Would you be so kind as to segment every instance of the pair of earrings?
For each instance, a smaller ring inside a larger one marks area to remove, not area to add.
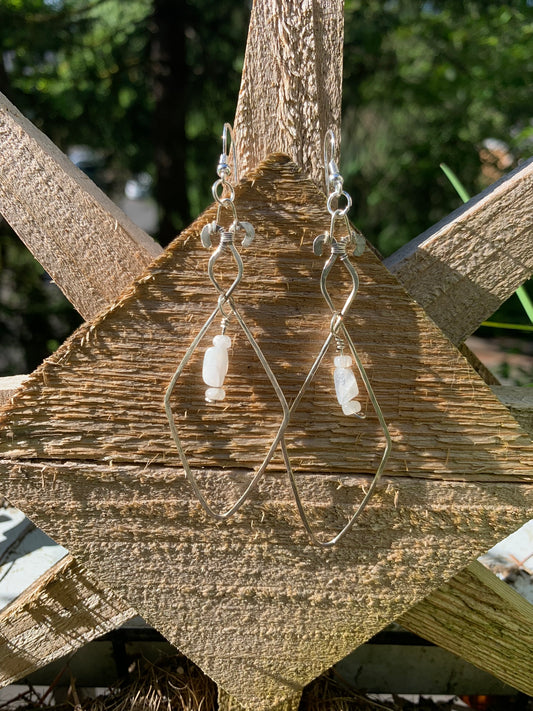
[[[250,246],[256,236],[252,224],[239,220],[235,204],[235,191],[229,179],[231,173],[227,153],[228,133],[231,138],[235,182],[238,182],[236,149],[231,126],[224,123],[221,154],[217,168],[217,179],[211,188],[217,207],[216,219],[202,229],[201,240],[204,247],[210,248],[215,234],[219,241],[208,262],[208,276],[218,294],[218,303],[183,356],[167,388],[164,403],[171,433],[187,477],[202,507],[215,519],[224,520],[233,515],[247,499],[266,469],[276,451],[280,446],[302,523],[314,544],[330,548],[347,534],[361,514],[378,484],[390,452],[391,438],[379,405],[344,321],[358,290],[359,278],[349,256],[362,254],[365,247],[364,238],[352,229],[347,216],[352,203],[351,198],[343,188],[343,179],[334,160],[335,137],[331,129],[327,132],[324,143],[324,161],[328,211],[331,217],[330,230],[316,237],[313,244],[313,252],[320,257],[327,246],[331,253],[323,267],[320,280],[321,292],[331,312],[329,333],[295,399],[289,407],[284,394],[261,349],[235,305],[234,294],[243,276],[243,262],[235,243],[236,238],[242,234],[241,246]],[[225,398],[224,382],[228,369],[231,340],[225,333],[231,318],[237,321],[269,380],[281,406],[283,417],[266,455],[244,491],[230,508],[223,512],[214,512],[202,492],[183,448],[170,402],[176,384],[204,336],[216,318],[220,316],[220,331],[204,354],[202,372],[206,403],[220,401]],[[360,504],[342,530],[329,540],[320,540],[313,531],[303,505],[284,436],[291,418],[316,374],[334,340],[338,354],[334,357],[333,384],[338,403],[345,416],[363,419],[355,367],[365,387],[385,437],[385,446],[374,477]],[[350,277],[352,288],[341,310],[336,309],[327,287],[328,276],[339,259]],[[229,288],[224,288],[216,278],[214,268],[218,260],[226,256],[232,258],[237,272]],[[230,212],[231,224],[227,229],[221,226],[222,211]]]

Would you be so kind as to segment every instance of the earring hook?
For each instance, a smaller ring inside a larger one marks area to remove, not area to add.
[[[217,168],[217,173],[220,179],[226,179],[231,174],[231,170],[228,164],[228,133],[230,138],[233,164],[233,172],[234,178],[232,182],[235,184],[239,182],[239,176],[237,156],[237,150],[232,125],[226,122],[223,127],[222,140],[222,151]]]
[[[336,138],[333,129],[328,129],[325,135],[324,142],[324,162],[325,180],[326,194],[333,193],[338,196],[342,191],[343,179],[340,173],[335,159],[336,145]]]

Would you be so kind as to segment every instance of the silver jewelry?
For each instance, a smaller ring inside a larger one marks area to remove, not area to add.
[[[218,206],[216,220],[204,226],[201,232],[201,241],[204,247],[211,248],[214,235],[219,235],[219,243],[209,259],[207,271],[209,278],[219,295],[216,306],[185,353],[168,386],[164,400],[165,409],[173,439],[176,445],[184,470],[196,496],[207,513],[217,520],[227,519],[239,509],[249,496],[270,462],[282,438],[289,421],[289,409],[284,395],[262,351],[236,307],[233,299],[243,275],[243,262],[234,242],[237,233],[243,232],[242,246],[247,247],[252,243],[256,232],[250,223],[239,220],[234,202],[235,194],[233,186],[229,181],[231,170],[228,164],[227,147],[227,137],[230,133],[233,154],[234,176],[238,175],[236,149],[231,126],[225,123],[222,137],[222,151],[217,168],[218,178],[212,186],[213,196]],[[250,482],[236,502],[224,512],[216,512],[209,504],[200,489],[182,445],[170,401],[178,380],[207,331],[219,315],[221,319],[221,333],[214,337],[212,346],[204,352],[202,378],[207,387],[205,394],[207,406],[225,399],[224,382],[229,366],[230,337],[225,334],[231,318],[235,319],[245,335],[270,381],[281,406],[283,417],[276,435],[265,457]],[[230,254],[237,268],[237,273],[230,287],[225,290],[215,277],[214,268],[217,261]],[[232,220],[229,227],[221,227],[222,211],[229,211]]]
[[[351,197],[343,188],[343,179],[334,160],[335,138],[333,131],[329,130],[326,135],[324,145],[324,156],[328,210],[331,217],[330,230],[316,237],[313,244],[313,252],[321,257],[325,246],[330,246],[330,255],[323,268],[320,280],[320,289],[331,312],[330,331],[304,382],[290,408],[290,416],[295,411],[324,358],[333,340],[336,342],[338,355],[334,359],[335,370],[333,382],[338,402],[344,415],[363,419],[367,416],[361,412],[361,404],[356,398],[359,392],[356,376],[353,370],[354,362],[385,436],[385,446],[376,473],[362,501],[350,519],[338,534],[326,541],[320,541],[312,530],[304,509],[284,437],[281,441],[282,452],[300,516],[305,528],[313,542],[323,547],[332,547],[348,533],[362,513],[373,493],[381,477],[391,449],[391,438],[380,407],[351,337],[346,328],[344,321],[358,290],[359,280],[357,273],[349,258],[351,254],[357,256],[363,253],[365,246],[364,238],[351,228],[347,215],[352,203]],[[351,277],[352,289],[341,309],[337,311],[328,291],[327,283],[331,270],[338,259]],[[345,201],[344,208],[339,207],[340,199]],[[345,349],[349,351],[349,355],[344,354]]]

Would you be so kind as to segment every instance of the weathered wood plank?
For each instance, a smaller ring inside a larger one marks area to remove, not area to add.
[[[466,569],[399,618],[398,622],[404,627],[473,663],[526,694],[533,695],[533,606],[479,563],[475,561]]]
[[[499,307],[533,272],[533,158],[399,250],[383,263],[397,277],[407,291],[426,311],[455,344],[459,344]]]
[[[205,284],[206,252],[198,248],[198,230],[213,217],[210,210],[157,261],[143,279],[108,314],[81,328],[25,385],[4,412],[6,431],[0,444],[6,458],[2,465],[9,497],[82,560],[86,559],[105,584],[112,584],[139,608],[139,612],[244,705],[257,709],[273,707],[409,607],[530,515],[533,487],[515,481],[531,481],[531,446],[518,426],[454,348],[368,252],[357,261],[362,281],[351,326],[395,439],[396,453],[383,486],[347,544],[327,553],[309,545],[298,520],[282,467],[276,463],[248,506],[231,522],[209,522],[192,498],[166,430],[161,400],[172,371],[217,297]],[[312,255],[312,240],[327,222],[322,194],[284,157],[274,156],[236,190],[240,215],[258,227],[253,259],[246,255],[246,286],[235,296],[290,399],[330,324],[317,287],[322,261]],[[273,429],[274,402],[244,344],[233,329],[232,373],[227,385],[229,410],[212,415],[203,402],[201,379],[191,375],[174,403],[188,412],[180,425],[209,498],[216,504],[235,496],[247,473],[231,463],[254,460],[254,450]],[[330,371],[326,371],[289,438],[305,499],[317,526],[339,528],[368,477],[374,448],[345,434],[331,403]],[[379,440],[370,415],[364,437],[375,442]],[[209,471],[209,461],[225,462],[224,471]],[[304,459],[303,446],[319,449]],[[229,434],[225,448],[215,433]],[[321,431],[328,433],[329,448],[321,440]],[[106,541],[100,535],[102,521],[106,523]],[[212,456],[207,447],[219,441]],[[353,449],[360,455],[353,465]]]
[[[114,595],[114,605],[109,607],[110,592],[93,578],[89,587],[83,584],[89,574],[70,557],[49,571],[25,594],[0,615],[2,634],[0,638],[0,685],[10,683],[81,646],[104,630],[111,629],[118,624],[120,614],[125,619],[131,616],[131,608]],[[516,636],[515,621],[518,615],[525,613],[523,599],[515,611],[516,594],[509,598],[503,591],[508,587],[487,570],[482,577],[476,575],[478,564],[473,563],[464,571],[455,576],[449,583],[409,610],[400,621],[403,625],[454,653],[474,662],[481,668],[503,679],[500,670],[504,668],[506,681],[528,693],[533,693],[522,683],[528,669],[529,657],[523,657],[523,646],[519,640],[516,650],[511,646],[495,644],[485,629],[474,635],[449,635],[441,642],[436,633],[436,619],[447,631],[460,619],[467,629],[474,629],[473,621],[479,621],[478,613],[472,611],[472,601],[484,597],[484,604],[492,608],[491,631],[498,630],[496,639],[512,640]],[[532,433],[533,395],[523,388],[498,387],[492,389]],[[69,612],[69,625],[68,650],[64,635],[55,633],[64,624],[65,610]],[[85,615],[80,615],[80,611],[93,608],[99,610],[92,629]],[[35,628],[29,627],[20,635],[21,625],[27,614],[35,621]],[[220,696],[229,708],[237,703],[220,689]],[[469,589],[473,578],[477,579],[475,595],[468,603]],[[46,638],[46,654],[42,659],[39,655],[42,643],[42,633]],[[0,388],[7,386],[11,379],[0,379]],[[58,608],[51,609],[48,603],[52,596]],[[482,653],[482,645],[490,647],[490,654]],[[461,590],[461,601],[457,600],[456,590]],[[494,603],[504,599],[504,607]],[[2,663],[6,658],[11,660],[7,666]],[[47,610],[46,617],[42,616],[43,607]],[[67,575],[68,585],[63,584]],[[78,574],[81,580],[74,582]],[[491,584],[486,584],[487,576]]]
[[[16,391],[28,377],[27,375],[19,375],[15,376],[8,376],[0,378],[0,406],[9,401]]]
[[[125,216],[123,212],[76,167],[49,139],[24,117],[4,96],[0,94],[0,144],[3,158],[0,162],[0,212],[84,318],[92,318],[116,299],[161,251],[160,246]]]
[[[204,272],[209,254],[202,247],[196,231],[214,216],[211,209],[153,265],[153,270],[104,317],[84,326],[26,382],[7,414],[10,429],[0,445],[12,457],[68,457],[72,460],[153,462],[182,467],[177,451],[169,445],[169,433],[161,399],[180,358],[216,303],[216,295]],[[528,443],[507,412],[461,356],[388,273],[369,250],[357,262],[362,284],[347,323],[354,335],[395,442],[388,469],[396,475],[465,480],[533,480]],[[257,235],[252,256],[246,255],[246,279],[235,298],[252,327],[289,401],[294,398],[329,329],[330,318],[318,285],[323,260],[314,256],[309,243],[328,223],[322,194],[285,157],[277,155],[238,188],[240,214],[256,223]],[[233,344],[224,411],[225,432],[220,437],[221,408],[205,408],[200,353],[195,357],[174,394],[183,443],[194,466],[231,467],[238,461],[258,467],[269,447],[257,445],[273,438],[279,425],[281,407],[239,328],[230,329]],[[369,408],[367,421],[358,425],[360,440],[354,448],[354,428],[349,418],[339,418],[328,367],[318,372],[315,386],[294,415],[287,439],[299,471],[372,472],[383,438]],[[269,469],[285,470],[278,458]],[[504,448],[509,464],[498,461]],[[299,205],[306,205],[305,214],[298,215]],[[335,275],[342,284],[342,268]]]
[[[533,507],[533,485],[482,485],[400,479],[388,480],[355,534],[352,547],[342,546],[327,553],[306,544],[284,476],[263,482],[254,500],[253,515],[243,513],[224,525],[212,524],[191,501],[189,488],[176,470],[150,466],[77,466],[37,462],[1,464],[2,471],[17,469],[9,484],[13,495],[28,509],[36,509],[36,524],[53,526],[55,538],[69,541],[74,556],[87,559],[101,583],[138,601],[138,612],[249,709],[270,709],[347,654],[407,609],[442,578],[450,577],[463,562],[497,540],[521,517],[524,505]],[[339,489],[339,477],[331,478],[330,486],[319,487],[307,477],[303,477],[303,490],[313,492],[314,504],[324,510],[323,500],[332,505],[337,516],[346,516],[355,481]],[[40,506],[22,498],[39,491]],[[472,545],[472,532],[486,541],[481,548]],[[433,534],[431,520],[439,517],[438,534]],[[105,542],[101,537],[102,523],[106,526]]]
[[[533,436],[533,388],[505,386],[492,386],[492,390],[499,399],[510,411],[513,416],[520,424],[522,428]]]
[[[319,175],[318,177],[320,177]],[[416,279],[415,280],[416,282]]]
[[[234,698],[225,692],[223,688],[219,686],[218,689],[218,711],[246,711],[246,709]],[[269,711],[298,711],[301,695],[301,691],[297,691],[292,697],[269,709]]]
[[[326,131],[332,127],[340,137],[343,39],[344,33],[344,3],[340,0],[305,0],[295,3],[290,0],[275,0],[271,2],[254,2],[250,25],[240,92],[234,124],[239,152],[239,161],[242,173],[248,172],[269,154],[276,152],[286,152],[316,183],[323,184],[323,141]]]
[[[95,578],[67,555],[0,613],[0,685],[9,684],[80,647],[87,642],[115,628],[135,615],[135,611],[120,599],[111,589],[104,589]]]

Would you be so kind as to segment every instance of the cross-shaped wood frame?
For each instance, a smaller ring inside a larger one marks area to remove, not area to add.
[[[5,101],[0,119],[7,161],[2,167],[0,186],[1,211],[82,314],[89,319],[116,300],[130,281],[139,275],[159,250],[147,236],[128,222],[59,152]],[[342,3],[322,2],[319,11],[306,4],[297,11],[270,3],[256,3],[252,20],[240,100],[236,120],[245,168],[249,170],[269,152],[277,149],[287,152],[319,182],[321,175],[321,127],[339,125],[342,33]],[[532,169],[530,163],[405,248],[385,263],[454,343],[460,344],[533,270],[531,247],[531,195]],[[529,609],[501,587],[495,579],[475,565],[401,617],[403,624],[481,665],[530,694],[527,677],[528,656],[512,629],[505,631],[505,612],[491,623],[506,640],[511,640],[516,662],[509,664],[509,647],[499,654],[492,640],[483,648],[486,631],[474,642],[443,634],[453,619],[462,629],[475,628],[471,615],[463,610],[462,621],[457,622],[458,598],[484,595],[488,609],[502,610],[501,599],[512,606],[528,630]],[[29,610],[52,593],[73,607],[82,601],[100,624],[83,620],[85,631],[76,644],[132,615],[133,609],[102,588],[72,560],[66,560],[32,592],[3,615],[2,631],[13,662],[11,678],[28,670],[28,658],[24,669],[14,653],[13,638],[19,648],[36,649],[36,623],[22,632],[19,625],[27,626]],[[49,656],[40,651],[37,666],[68,649],[58,624],[55,640],[48,631]],[[277,40],[281,33],[291,51],[281,55]],[[272,111],[266,119],[256,112],[260,106],[272,106]],[[327,67],[328,77],[318,75],[315,67]],[[57,213],[59,192],[62,205],[71,208]],[[76,612],[68,625],[78,624]],[[476,308],[457,308],[458,303]],[[279,123],[269,118],[274,113]],[[304,107],[299,114],[294,107]]]

